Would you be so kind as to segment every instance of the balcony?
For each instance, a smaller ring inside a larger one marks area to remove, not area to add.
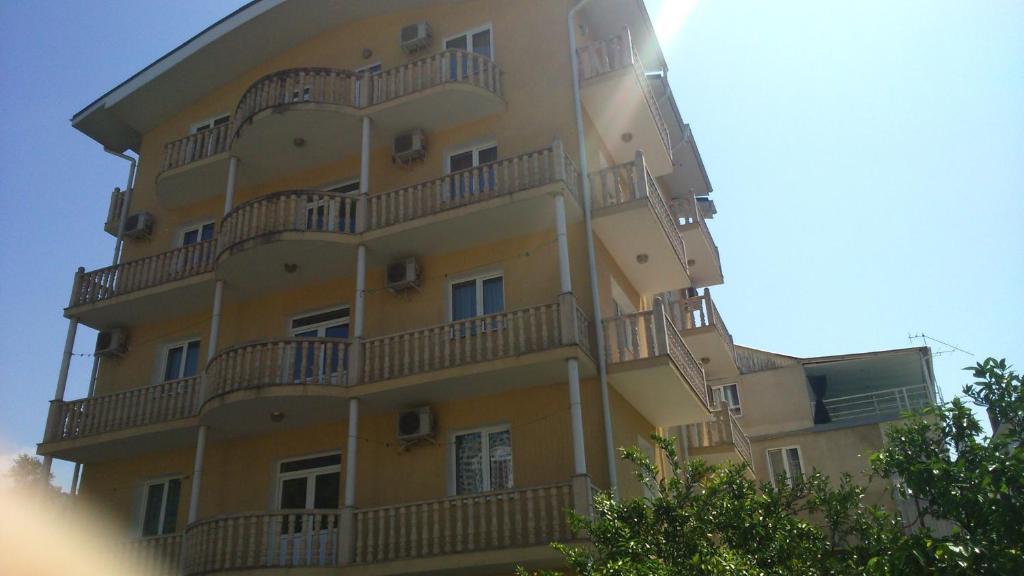
[[[666,310],[673,323],[679,330],[687,346],[700,361],[708,378],[715,379],[739,376],[739,370],[736,359],[733,338],[727,329],[716,306],[711,297],[709,290],[705,288],[702,294],[688,297],[684,295],[679,300],[671,300],[665,304]]]
[[[665,197],[649,171],[643,154],[638,153],[632,162],[611,167],[590,175],[594,214],[593,223],[595,231],[616,262],[641,294],[654,294],[691,286],[687,265],[687,251],[678,229],[677,221]]]
[[[157,178],[156,187],[157,196],[162,204],[170,208],[178,208],[208,198],[224,194],[226,189],[231,125],[228,123],[195,133],[166,144],[160,173]]]
[[[688,250],[689,273],[694,285],[703,287],[722,284],[724,282],[719,251],[715,243],[695,197],[691,192],[683,203],[682,216],[679,231]]]
[[[692,354],[658,299],[654,310],[605,319],[603,323],[609,382],[654,426],[665,427],[707,419],[709,412],[709,394],[702,366]]]
[[[926,384],[894,388],[824,399],[824,404],[832,422],[847,422],[863,419],[896,418],[907,412],[917,411],[933,404],[931,393]]]
[[[712,412],[713,420],[689,424],[681,427],[683,436],[681,441],[685,442],[686,452],[690,458],[700,457],[709,463],[715,464],[724,461],[742,462],[752,468],[752,450],[750,441],[739,424],[735,416],[726,405]]]
[[[120,326],[164,319],[173,316],[190,314],[208,308],[212,296],[215,241],[210,240],[89,272],[79,271],[76,275],[66,316],[75,316],[85,324],[101,330]]]
[[[565,483],[356,510],[350,528],[346,528],[343,510],[288,510],[224,515],[194,522],[181,534],[137,540],[127,544],[125,556],[154,568],[154,574],[196,575],[231,571],[269,569],[321,573],[325,569],[346,566],[345,572],[363,574],[393,574],[442,570],[454,565],[499,568],[511,572],[517,564],[557,563],[561,555],[550,548],[550,542],[568,542],[575,539],[567,523],[567,510],[573,507],[573,485]]]
[[[631,161],[636,150],[645,150],[654,176],[662,176],[673,171],[672,146],[667,125],[627,28],[623,34],[578,49],[582,101],[609,151],[616,162],[623,163]]]
[[[65,402],[52,401],[44,441],[40,446],[40,454],[60,454],[61,458],[85,462],[149,450],[186,445],[193,441],[199,386],[199,378],[188,378],[89,398]]]

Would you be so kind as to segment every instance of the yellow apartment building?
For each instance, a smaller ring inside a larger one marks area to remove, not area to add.
[[[767,479],[778,431],[747,406],[763,389],[727,330],[707,288],[723,282],[719,254],[705,221],[715,213],[699,152],[667,83],[667,69],[642,0],[255,0],[201,32],[74,115],[72,126],[131,163],[127,186],[113,191],[105,230],[117,238],[111,267],[76,272],[68,308],[68,340],[40,454],[77,463],[73,490],[120,522],[130,554],[187,575],[243,570],[297,575],[338,567],[350,574],[509,573],[515,565],[559,567],[551,541],[572,541],[564,510],[588,511],[593,489],[609,489],[626,498],[643,492],[614,451],[674,431],[687,453],[741,459]],[[73,342],[79,325],[99,330],[87,397],[64,398]],[[794,419],[805,425],[807,391],[794,384]],[[728,404],[726,384],[738,384],[744,414]]]

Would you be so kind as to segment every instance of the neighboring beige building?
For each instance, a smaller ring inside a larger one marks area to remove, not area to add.
[[[68,308],[68,340],[40,454],[77,463],[74,491],[118,521],[132,553],[188,575],[240,570],[297,575],[339,565],[349,574],[509,573],[517,563],[532,567],[561,565],[549,542],[571,540],[565,510],[588,513],[593,489],[613,489],[626,498],[644,493],[615,449],[648,443],[649,434],[688,430],[687,453],[746,461],[765,478],[766,449],[800,444],[802,466],[828,467],[823,438],[836,433],[852,451],[875,441],[869,432],[823,432],[811,422],[806,374],[817,375],[811,362],[779,357],[781,368],[750,371],[749,352],[735,347],[707,288],[724,282],[718,251],[705,221],[716,213],[697,147],[669,89],[666,66],[641,0],[594,0],[573,14],[571,0],[256,0],[216,23],[77,113],[71,124],[110,152],[139,154],[126,190],[114,190],[105,230],[118,238],[113,266],[76,273]],[[77,326],[99,329],[88,396],[64,398]],[[737,383],[743,415],[713,408],[718,383]]]

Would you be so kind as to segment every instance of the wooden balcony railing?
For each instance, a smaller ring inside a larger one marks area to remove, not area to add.
[[[183,574],[192,575],[243,569],[308,567],[334,567],[340,564],[339,548],[341,541],[340,510],[286,510],[271,512],[258,512],[228,515],[198,521],[186,529]]]
[[[435,214],[451,209],[484,201],[497,197],[557,182],[564,182],[572,195],[577,196],[578,172],[570,159],[565,155],[560,142],[556,142],[553,146],[495,162],[452,173],[430,181],[368,197],[368,229],[378,229]]]
[[[684,244],[678,229],[677,220],[664,194],[647,168],[642,152],[637,152],[635,161],[618,165],[591,174],[589,175],[594,204],[592,209],[597,210],[632,202],[646,200],[650,206],[673,249],[684,268],[688,268],[688,261]]]
[[[718,410],[713,411],[713,420],[691,424],[682,427],[684,434],[684,439],[690,449],[706,449],[732,445],[740,456],[750,465],[752,465],[752,450],[749,438],[743,431],[736,418],[727,405],[723,404]]]
[[[151,256],[76,275],[69,307],[95,303],[121,295],[202,274],[213,270],[216,243],[214,239],[178,248]]]
[[[192,377],[90,398],[66,402],[54,401],[52,417],[48,423],[45,441],[49,442],[73,439],[186,418],[194,414],[197,408],[198,378]]]
[[[347,339],[327,338],[288,338],[254,342],[228,348],[218,353],[207,365],[207,382],[202,402],[219,395],[240,390],[276,386],[342,386],[347,383],[348,361],[350,343]]]
[[[897,416],[905,412],[919,410],[932,404],[932,399],[926,384],[894,388],[865,393],[824,399],[824,402],[832,421],[838,421],[882,415]]]
[[[730,354],[735,358],[733,337],[726,327],[716,306],[711,297],[708,289],[704,288],[701,295],[689,297],[667,303],[666,308],[670,317],[675,325],[685,334],[687,330],[696,329],[711,326],[717,331],[730,350]]]
[[[150,576],[175,576],[179,574],[178,568],[180,560],[182,536],[180,533],[170,535],[149,537],[128,541],[123,544],[123,557],[134,566],[144,569],[146,574]]]
[[[170,170],[228,151],[231,132],[231,122],[200,131],[171,142],[165,145],[163,162],[161,172]]]
[[[567,522],[568,511],[572,505],[572,487],[568,484],[557,485],[460,496],[438,500],[361,510],[356,511],[354,523],[356,527],[355,563],[365,563],[427,557],[445,554],[543,545],[572,538]]]
[[[708,406],[709,396],[708,389],[702,365],[695,359],[672,322],[667,316],[660,299],[656,299],[655,309],[606,319],[603,322],[607,363],[613,364],[656,357],[666,355],[670,357],[704,405]]]
[[[322,232],[340,234],[354,234],[356,230],[356,217],[357,199],[351,195],[313,190],[293,190],[279,192],[251,200],[237,206],[222,219],[220,231],[218,253],[222,253],[239,243],[264,235],[286,232]]]
[[[671,154],[672,148],[668,127],[647,76],[645,68],[632,41],[630,32],[627,27],[622,34],[578,49],[581,82],[626,68],[631,69],[635,79],[642,91],[666,150]]]
[[[490,58],[462,50],[451,49],[411,61],[397,67],[369,75],[331,68],[302,68],[282,70],[262,77],[249,87],[241,98],[233,116],[235,129],[234,138],[239,138],[243,130],[259,112],[281,106],[300,104],[320,104],[363,109],[444,84],[470,84],[502,97],[501,69]]]
[[[372,382],[476,363],[517,356],[570,344],[580,344],[589,350],[589,336],[580,343],[584,328],[577,319],[586,318],[572,302],[555,303],[462,320],[397,334],[367,339],[364,344],[363,382]],[[572,322],[573,326],[566,326],[566,322]]]

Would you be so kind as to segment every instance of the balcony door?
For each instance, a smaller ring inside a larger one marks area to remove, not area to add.
[[[485,57],[490,60],[494,59],[493,53],[492,32],[490,26],[483,26],[445,39],[445,50],[462,50]],[[470,73],[470,64],[468,59],[462,59],[461,72],[457,63],[458,59],[452,54],[449,63],[449,74],[451,80],[466,79]],[[473,73],[479,72],[479,66],[473,66]]]
[[[344,382],[348,364],[347,349],[336,343],[321,343],[305,341],[295,342],[295,347],[292,356],[292,378],[295,383],[310,383],[339,384]],[[299,339],[348,339],[350,310],[347,306],[333,309],[295,318],[291,322],[292,337]]]
[[[498,149],[496,144],[492,142],[482,145],[463,149],[448,156],[445,168],[450,178],[449,189],[449,201],[456,201],[487,192],[493,192],[496,187],[496,174],[494,164],[498,158]],[[472,168],[481,167],[474,175]]]
[[[337,523],[340,498],[340,475],[341,453],[333,453],[283,461],[279,465],[277,489],[277,506],[279,511],[296,511],[283,517],[280,526],[280,565],[324,565],[329,562],[331,551],[336,549],[338,529]],[[318,538],[318,554],[313,558],[313,538]],[[313,522],[319,517],[319,529]]]

